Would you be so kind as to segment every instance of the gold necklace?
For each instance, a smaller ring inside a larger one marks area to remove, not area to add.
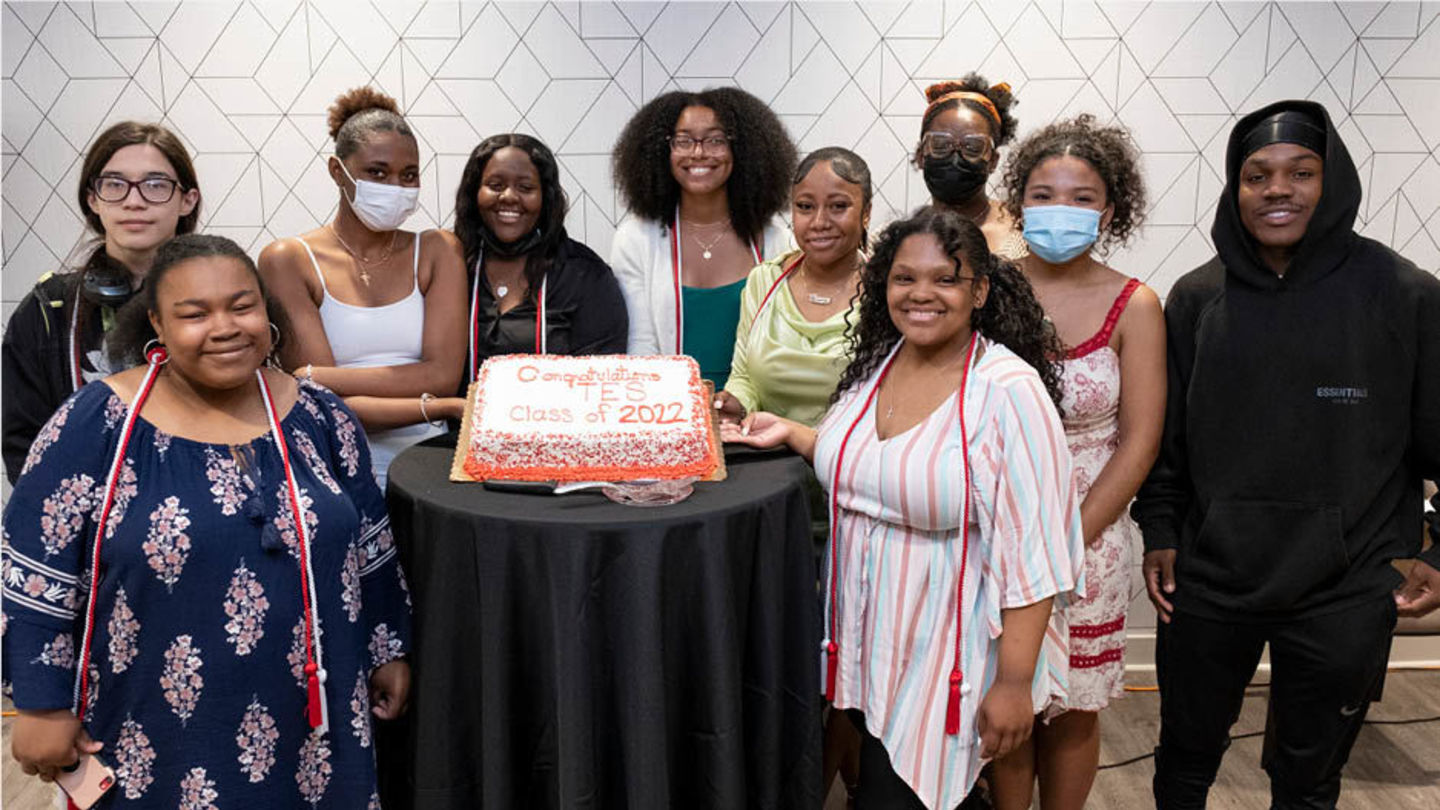
[[[340,244],[360,265],[357,269],[362,282],[368,287],[372,281],[368,270],[364,265],[377,264],[388,260],[393,253],[399,230],[392,232],[392,236],[386,249],[382,254],[373,259],[368,259],[355,251],[340,235],[331,222],[327,226]]]
[[[801,269],[800,275],[806,288],[807,299],[810,303],[820,306],[830,305],[834,300],[834,295],[848,284],[853,283],[854,269],[849,276],[837,283],[826,286],[815,285],[806,271],[809,265],[804,265]],[[820,295],[812,290],[818,286],[822,290],[832,294],[828,295]]]
[[[720,231],[708,244],[701,240],[698,235],[692,233],[692,237],[700,247],[702,251],[702,258],[709,261],[712,257],[712,250],[726,235],[727,231]]]

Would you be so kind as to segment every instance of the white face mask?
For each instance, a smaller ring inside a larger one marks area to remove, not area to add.
[[[369,229],[376,232],[387,232],[399,228],[414,212],[418,205],[419,188],[377,183],[353,178],[342,160],[335,156],[345,175],[355,186],[354,198],[347,198],[356,217]]]

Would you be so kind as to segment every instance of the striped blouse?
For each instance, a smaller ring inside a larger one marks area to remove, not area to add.
[[[826,610],[835,612],[839,648],[835,707],[863,710],[869,731],[883,742],[895,769],[928,808],[952,809],[967,796],[981,767],[975,711],[997,672],[1001,611],[1083,590],[1083,538],[1069,454],[1061,422],[1036,371],[1005,347],[981,338],[966,390],[964,404],[973,469],[969,556],[964,586],[963,653],[959,735],[944,734],[949,678],[955,655],[956,588],[960,570],[963,473],[956,393],[913,428],[883,441],[876,434],[874,409],[866,405],[879,373],[844,394],[820,424],[814,464],[827,493],[837,486],[838,584]],[[1036,713],[1066,696],[1066,661],[1062,658],[1038,661],[1031,692]],[[845,433],[859,419],[845,451],[840,481],[835,481],[836,457]],[[1064,635],[1050,641],[1067,650]]]

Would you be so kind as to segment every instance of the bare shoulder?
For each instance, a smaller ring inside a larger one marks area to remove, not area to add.
[[[148,367],[143,365],[113,374],[104,378],[102,382],[124,401],[129,402],[138,390]]]
[[[271,367],[263,367],[261,371],[274,399],[277,413],[286,414],[298,399],[299,385],[297,381],[292,375]]]
[[[295,237],[285,237],[272,242],[261,250],[258,259],[258,265],[262,271],[291,269],[309,261],[307,252],[304,245]]]
[[[449,230],[441,228],[434,228],[420,234],[422,251],[429,249],[453,251],[458,254],[463,252],[463,246],[458,236]]]
[[[1156,293],[1148,286],[1142,283],[1133,292],[1117,324],[1118,347],[1122,354],[1128,341],[1132,341],[1131,345],[1142,344],[1163,347],[1166,328],[1162,303]]]
[[[1163,322],[1163,307],[1158,295],[1148,285],[1141,283],[1134,290],[1122,316],[1122,322],[1128,317],[1138,320],[1148,320],[1153,319]]]

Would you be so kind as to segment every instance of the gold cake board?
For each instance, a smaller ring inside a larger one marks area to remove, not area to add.
[[[467,390],[466,403],[450,471],[450,480],[456,482],[478,482],[464,470],[464,463],[470,442],[474,409],[471,404],[474,402],[476,382],[472,382]],[[712,406],[709,410],[710,418],[710,440],[714,449],[717,463],[715,469],[701,480],[706,482],[726,480],[727,474],[723,446],[720,436],[718,413]],[[713,381],[703,380],[707,403],[713,403],[715,395]]]

